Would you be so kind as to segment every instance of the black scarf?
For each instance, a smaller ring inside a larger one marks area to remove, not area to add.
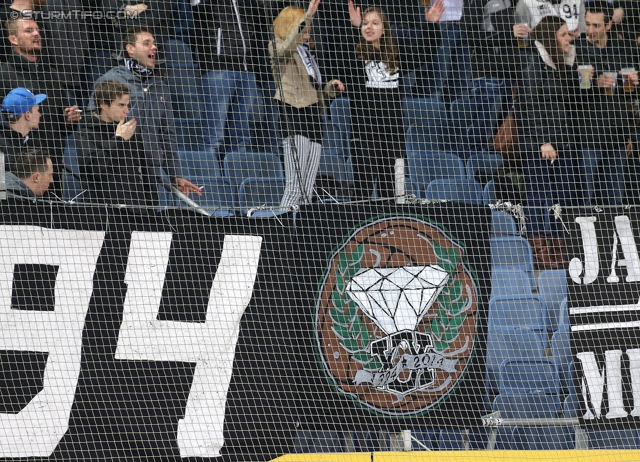
[[[148,78],[152,77],[154,74],[154,70],[141,66],[137,60],[129,58],[125,59],[125,66],[131,71],[143,77]]]

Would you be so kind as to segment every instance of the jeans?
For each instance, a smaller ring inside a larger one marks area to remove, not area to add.
[[[218,152],[244,152],[250,144],[250,123],[255,106],[259,104],[259,93],[254,73],[221,70],[219,71],[211,71],[202,76],[202,81],[204,92],[204,109],[203,132],[205,144],[211,146]]]
[[[626,152],[626,147],[622,146],[606,152],[599,150],[586,149],[582,151],[583,156],[582,165],[582,173],[586,186],[584,193],[584,199],[585,205],[621,205],[623,201],[625,182],[625,171],[627,163]]]

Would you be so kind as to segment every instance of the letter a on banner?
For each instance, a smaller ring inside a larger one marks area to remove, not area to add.
[[[104,238],[104,232],[54,230],[32,226],[0,226],[0,350],[12,350],[49,353],[44,373],[44,388],[17,414],[0,414],[0,457],[50,456],[67,430],[81,364],[82,335],[85,319],[93,289],[93,276]],[[11,307],[14,268],[16,264],[41,264],[59,267],[55,283],[55,311],[16,310]]]
[[[232,372],[235,349],[238,338],[240,320],[251,299],[259,261],[262,238],[255,236],[231,235],[225,236],[221,259],[211,288],[205,324],[157,320],[171,243],[171,233],[133,232],[125,280],[128,285],[124,306],[124,315],[116,352],[116,359],[170,361],[179,361],[197,363],[184,417],[178,424],[178,444],[181,457],[216,457],[223,445],[223,428],[226,400]]]

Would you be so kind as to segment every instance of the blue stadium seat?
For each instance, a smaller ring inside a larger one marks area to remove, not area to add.
[[[426,451],[431,450],[436,448],[438,436],[438,431],[431,429],[411,429],[411,435],[414,440],[412,442],[412,451]]]
[[[491,297],[506,296],[517,294],[528,295],[532,294],[531,280],[528,274],[521,270],[514,269],[504,270],[506,269],[494,268],[491,273],[492,282],[491,289]]]
[[[347,171],[347,166],[344,157],[340,155],[330,154],[323,151],[316,177],[319,178],[323,177],[335,180],[339,186],[343,186],[347,185],[349,179]],[[334,194],[330,190],[329,193]]]
[[[569,316],[568,305],[568,299],[569,298],[565,297],[560,304],[558,316],[558,323],[557,330],[562,331],[569,330],[570,328]]]
[[[640,442],[637,429],[620,429],[600,430],[587,428],[587,433],[589,440],[589,449],[617,449],[619,450],[640,449]]]
[[[439,97],[433,97],[431,98],[404,98],[402,102],[402,106],[405,123],[405,127],[414,126],[425,126],[429,125],[436,126],[448,125],[447,110],[445,104]]]
[[[483,203],[486,205],[492,204],[497,202],[497,199],[494,180],[488,181],[483,190]]]
[[[465,178],[465,169],[462,160],[456,155],[451,153],[429,152],[417,152],[409,151],[407,154],[407,167],[410,185],[406,192],[411,192],[419,198],[425,198],[425,192],[427,187],[432,180],[439,178]]]
[[[549,329],[555,332],[558,328],[560,313],[560,307],[563,299],[567,297],[567,275],[565,270],[544,270],[540,272],[537,281],[538,290],[542,301],[545,305],[547,312]]]
[[[75,135],[72,134],[68,136],[63,153],[64,171],[62,172],[63,190],[63,199],[66,201],[81,201],[83,189],[80,180],[79,168],[77,159],[77,155],[75,147]]]
[[[185,176],[194,177],[221,177],[220,165],[216,154],[208,151],[198,151],[182,150],[178,152],[183,170]]]
[[[537,332],[546,333],[546,311],[538,295],[534,294],[525,295],[513,294],[512,295],[491,297],[489,303],[489,311],[488,324],[490,329],[492,326],[499,327],[527,327]]]
[[[285,182],[284,178],[274,178],[252,177],[244,180],[241,184],[238,191],[239,205],[244,215],[251,209],[261,207],[278,207],[284,194]]]
[[[560,395],[560,379],[556,365],[552,358],[518,358],[503,361],[499,368],[499,391],[501,395],[510,394],[529,394]]]
[[[247,178],[257,177],[284,178],[284,169],[282,163],[277,155],[270,153],[229,153],[224,157],[223,164],[223,175],[235,188],[239,189],[240,184]]]
[[[551,339],[551,345],[554,363],[555,363],[559,374],[561,389],[563,393],[569,393],[573,388],[573,373],[572,366],[573,358],[570,345],[570,333],[568,329],[566,330],[554,332]]]
[[[492,268],[520,269],[528,273],[532,279],[532,283],[535,287],[533,252],[530,244],[525,238],[518,236],[491,236],[490,240],[491,244],[491,262]]]
[[[480,173],[482,174],[493,175],[503,166],[503,158],[500,154],[491,152],[479,152],[470,155],[470,156],[466,161],[466,165],[467,177],[470,179],[475,179],[476,174]]]
[[[234,215],[234,210],[238,205],[237,193],[230,183],[224,178],[213,176],[195,176],[188,178],[192,183],[202,187],[202,196],[192,195],[188,196],[192,199],[200,206],[216,216],[230,216]],[[180,206],[186,207],[185,203]]]
[[[431,181],[427,187],[425,194],[425,199],[438,200],[449,200],[457,202],[478,205],[482,205],[482,186],[473,180],[456,178],[439,178]]]
[[[345,444],[343,432],[332,431],[297,430],[294,442],[294,453],[336,453],[345,451]]]
[[[493,209],[492,212],[492,220],[491,233],[497,236],[501,235],[505,235],[518,236],[518,226],[514,217],[510,214],[501,210]]]
[[[433,152],[442,150],[446,147],[443,138],[442,128],[438,126],[426,125],[428,126],[414,126],[409,127],[407,130],[406,139],[406,149],[407,151]]]
[[[497,393],[499,389],[498,377],[500,364],[506,359],[519,358],[543,358],[544,342],[540,334],[526,327],[495,327],[491,326],[487,334],[486,369],[487,374],[486,387],[488,393]]]
[[[510,429],[506,427],[500,429],[496,449],[530,450],[534,449],[543,450],[551,450],[568,449],[571,445],[571,434],[566,428],[558,427],[517,427]],[[561,412],[561,405],[559,395],[529,394],[507,395],[500,394],[495,399],[492,406],[493,412],[500,411],[503,418],[554,418],[559,416]]]

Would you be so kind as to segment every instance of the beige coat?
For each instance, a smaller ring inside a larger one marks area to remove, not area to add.
[[[305,28],[311,25],[312,19],[305,14],[293,28],[286,40],[279,39],[275,40],[279,61],[274,60],[273,42],[269,42],[269,53],[271,57],[273,73],[277,87],[274,98],[297,108],[303,108],[318,103],[321,110],[325,108],[324,99],[334,99],[338,92],[330,82],[326,83],[322,92],[317,91],[309,75],[301,58],[298,53],[297,46]]]

